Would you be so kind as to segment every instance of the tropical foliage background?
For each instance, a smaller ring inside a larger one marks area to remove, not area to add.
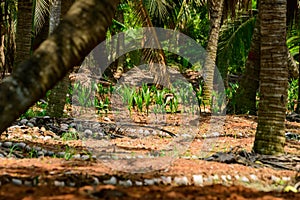
[[[208,78],[204,82],[200,75],[190,80],[197,95],[200,109],[210,108],[212,112],[223,112],[221,106],[214,107],[212,96],[220,95],[212,92],[214,75],[216,66],[221,73],[225,88],[227,113],[236,114],[252,114],[256,115],[263,104],[259,107],[259,100],[263,101],[265,94],[260,94],[259,83],[264,77],[259,78],[260,68],[260,63],[265,63],[264,56],[262,52],[264,41],[269,37],[264,30],[271,34],[270,29],[266,29],[260,25],[265,23],[265,15],[261,14],[264,10],[259,8],[265,8],[269,5],[269,1],[247,0],[230,0],[226,1],[208,0],[196,0],[192,1],[184,0],[120,0],[111,25],[106,32],[106,41],[109,43],[112,36],[123,31],[141,27],[159,27],[177,30],[187,35],[193,39],[207,50],[205,65]],[[35,0],[31,1],[21,0],[1,0],[1,15],[0,68],[1,78],[8,76],[18,68],[20,63],[29,58],[42,42],[46,40],[63,20],[63,16],[75,1],[71,0]],[[285,5],[278,4],[281,8],[277,14],[282,18],[281,23],[276,24],[276,28],[286,27],[282,33],[285,37],[286,55],[288,70],[288,92],[282,98],[285,113],[300,113],[300,101],[298,95],[299,88],[300,31],[300,5],[298,0],[288,0]],[[150,70],[159,74],[154,78],[156,85],[168,85],[169,80],[166,71],[166,65],[177,70],[189,79],[191,72],[196,72],[205,66],[193,66],[184,58],[166,51],[145,49],[131,52],[122,56],[105,71],[102,78],[109,84],[117,81],[123,73],[140,64],[146,62],[150,64]],[[35,113],[31,108],[27,111],[27,115],[49,115],[63,118],[65,105],[71,103],[69,97],[72,93],[68,74],[56,87],[48,91],[46,96],[36,106],[41,107],[41,112]],[[94,103],[99,110],[109,110],[109,101],[101,88],[104,85],[97,85],[99,91],[102,91],[104,99],[98,98]],[[120,51],[122,47],[122,38],[118,38],[117,44],[110,44],[110,51]],[[153,63],[161,63],[161,69],[157,69]],[[83,87],[82,97],[86,94]],[[142,94],[141,101],[146,99]],[[134,104],[139,104],[137,99]],[[168,90],[164,93],[172,93]],[[281,78],[279,73],[277,78]],[[266,151],[268,154],[273,152]]]

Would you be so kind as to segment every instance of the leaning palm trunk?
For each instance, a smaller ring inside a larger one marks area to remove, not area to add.
[[[32,22],[33,10],[32,12],[33,5],[33,1],[25,0],[19,0],[18,3],[18,11],[16,37],[16,56],[14,64],[14,68],[20,64],[23,60],[29,58],[30,54],[31,47],[32,27]]]
[[[259,103],[258,114],[258,123],[253,150],[258,153],[263,154],[280,154],[284,152],[285,134],[285,123],[286,105],[287,98],[288,76],[287,54],[286,41],[286,1],[282,0],[260,0],[260,8],[259,12],[260,22],[261,43],[260,52],[261,57],[260,62],[261,67],[260,70],[260,94],[261,94]]]
[[[118,1],[116,0],[78,0],[71,8],[61,23],[57,28],[53,35],[40,45],[31,58],[20,65],[11,76],[4,79],[0,86],[0,134],[4,131],[20,114],[24,112],[40,98],[44,96],[47,90],[51,89],[58,81],[62,79],[67,72],[75,66],[82,62],[85,56],[99,43],[105,39],[106,32],[107,28],[111,23]]]
[[[149,63],[151,73],[154,75],[154,83],[158,86],[163,86],[169,88],[171,87],[170,79],[167,68],[165,55],[162,49],[158,38],[155,29],[152,28],[153,26],[152,22],[146,9],[143,4],[143,0],[138,0],[137,2],[137,6],[139,10],[142,20],[144,28],[145,27],[150,27],[149,30],[153,40],[152,42],[156,45],[154,46],[160,47],[157,49],[145,49],[143,53],[144,55],[144,59],[148,61]]]
[[[250,49],[248,57],[245,68],[245,72],[241,80],[240,87],[238,88],[236,102],[236,113],[240,114],[244,114],[246,113],[254,115],[256,115],[256,95],[259,85],[259,80],[260,58],[260,21],[258,16],[256,19],[254,30],[252,37]]]
[[[69,77],[69,73],[67,73],[63,80],[58,83],[51,91],[50,95],[48,99],[47,114],[48,115],[52,117],[62,117],[64,113],[64,108],[66,101],[66,97],[69,89],[70,81]],[[71,6],[72,2],[70,1],[62,0],[55,0],[50,10],[50,22],[50,32],[51,34],[56,27],[57,27],[60,22],[61,16],[63,16]]]
[[[223,7],[224,0],[210,0],[209,3],[211,26],[210,34],[207,47],[207,54],[205,62],[204,79],[203,95],[204,95],[203,99],[205,105],[209,105],[212,103],[211,100],[213,88],[213,84],[215,68],[217,49],[219,34],[221,23]]]

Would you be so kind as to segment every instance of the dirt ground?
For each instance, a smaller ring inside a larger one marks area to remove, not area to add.
[[[178,158],[170,161],[166,160],[162,157],[157,158],[160,167],[143,173],[131,173],[124,170],[119,170],[118,161],[112,164],[103,162],[103,160],[91,160],[70,159],[47,157],[18,159],[14,158],[0,158],[0,199],[22,199],[26,200],[41,199],[156,199],[278,199],[300,199],[300,192],[296,193],[291,191],[298,188],[300,166],[297,162],[282,169],[263,163],[245,164],[230,162],[224,163],[200,159],[199,149],[203,149],[203,145],[207,138],[202,137],[200,130],[189,146],[188,150]],[[256,118],[252,116],[226,116],[223,132],[213,142],[213,147],[209,151],[210,155],[217,152],[227,152],[234,147],[250,152],[253,144],[256,127]],[[115,145],[120,148],[126,147],[132,150],[141,151],[150,149],[154,150],[165,143],[170,137],[163,137],[132,142],[132,140],[125,137],[113,140]],[[299,158],[300,152],[300,145],[299,141],[288,140],[285,147],[286,155]],[[37,138],[34,143],[44,146],[59,145],[66,142],[70,145],[79,145],[76,141],[49,140],[43,141]],[[10,137],[11,140],[21,137],[25,130],[29,134],[41,134],[41,131],[36,132],[33,127],[25,129],[11,131],[17,137]],[[300,133],[300,124],[295,122],[286,122],[286,132]],[[200,126],[204,133],[207,126],[207,122],[204,118]],[[43,134],[54,134],[42,130]],[[9,140],[3,136],[0,141]],[[143,148],[135,148],[142,144]]]

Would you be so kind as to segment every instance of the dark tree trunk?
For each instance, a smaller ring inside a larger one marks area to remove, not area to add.
[[[77,0],[65,17],[63,21],[57,28],[53,35],[43,42],[30,59],[19,65],[12,75],[4,79],[0,86],[0,134],[16,119],[39,99],[60,80],[62,79],[67,72],[75,66],[81,63],[85,57],[95,46],[105,39],[107,27],[110,26],[118,1],[116,0]]]
[[[50,95],[48,99],[48,105],[46,111],[49,116],[58,118],[63,117],[64,112],[64,108],[66,101],[66,95],[67,95],[70,84],[69,73],[67,73],[63,79],[52,89]],[[53,7],[51,7],[50,11],[52,22],[50,26],[50,34],[57,27],[60,22],[61,16],[65,15],[72,4],[74,2],[70,0],[56,0],[54,3]]]
[[[155,44],[161,48],[155,49],[144,49],[143,52],[144,60],[148,61],[150,70],[154,77],[154,83],[158,86],[163,86],[167,88],[171,88],[171,84],[169,74],[167,68],[165,55],[161,47],[160,47],[161,45],[157,36],[155,29],[151,28],[153,25],[149,15],[148,12],[143,4],[143,0],[138,0],[137,3],[139,10],[140,10],[143,21],[143,26],[146,27],[150,27],[149,31],[150,31],[153,37],[151,42]],[[150,41],[146,41],[144,42],[148,42]]]
[[[245,71],[240,83],[240,87],[238,88],[236,102],[236,113],[239,114],[245,114],[247,113],[252,115],[256,115],[257,108],[256,107],[256,95],[259,85],[259,81],[260,59],[260,24],[260,20],[257,16],[251,43],[251,45],[248,57],[246,64]]]
[[[31,47],[32,31],[32,20],[33,14],[32,10],[33,6],[33,1],[31,0],[19,0],[18,3],[18,15],[17,20],[16,41],[16,56],[14,66],[18,66],[23,60],[29,58],[30,54]]]

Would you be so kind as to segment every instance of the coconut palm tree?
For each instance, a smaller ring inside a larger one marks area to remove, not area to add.
[[[260,59],[260,20],[257,16],[254,29],[252,37],[251,44],[249,52],[247,61],[246,62],[245,71],[240,83],[240,87],[238,88],[236,100],[236,112],[239,113],[247,113],[249,114],[256,115],[256,96],[257,90],[259,86],[259,81]]]
[[[66,101],[66,96],[68,92],[69,86],[70,86],[69,73],[51,90],[51,91],[50,95],[48,99],[48,105],[46,110],[47,114],[48,115],[52,117],[62,117],[64,113],[64,108]],[[68,10],[71,6],[74,1],[72,0],[54,0],[52,5],[50,8],[50,30],[49,28],[50,34],[51,34],[59,24],[62,17]]]
[[[162,47],[155,50],[151,49],[147,49],[143,50],[143,56],[145,60],[149,62],[150,70],[154,76],[154,83],[157,85],[161,85],[170,88],[171,85],[166,63],[166,59]],[[153,27],[153,25],[150,14],[162,20],[166,12],[166,8],[168,5],[167,1],[159,1],[157,0],[153,1],[149,1],[135,0],[133,6],[136,12],[144,27]],[[156,46],[160,47],[161,46],[158,39],[157,35],[154,29],[149,29],[151,32],[152,37],[153,35],[153,40]]]
[[[286,16],[287,8],[286,1],[278,0],[260,0],[259,10],[260,30],[261,39],[260,46],[260,98],[258,112],[258,123],[253,150],[258,153],[263,154],[281,154],[284,152],[285,134],[285,120],[288,82],[288,72],[286,38]]]
[[[19,0],[18,3],[17,17],[16,38],[16,56],[14,65],[15,67],[19,65],[20,64],[22,60],[27,59],[30,55],[31,46],[32,32],[32,27],[33,7],[33,1],[23,0]]]
[[[213,88],[213,82],[214,76],[215,66],[217,51],[218,40],[221,23],[222,17],[224,0],[209,0],[208,3],[209,7],[209,11],[211,23],[211,28],[207,48],[206,47],[207,55],[205,62],[205,68],[204,81],[205,79],[203,90],[203,96],[204,104],[208,105],[211,103],[211,99]]]
[[[0,85],[0,133],[2,133],[19,115],[24,112],[35,102],[45,95],[46,91],[50,89],[74,66],[80,64],[90,51],[99,43],[105,39],[106,31],[111,22],[118,4],[118,0],[78,0],[71,8],[53,34],[45,41],[41,45],[33,54],[31,58],[27,60],[22,64],[18,66],[11,76],[4,79]]]
[[[260,52],[259,47],[260,49],[260,43],[259,18],[257,18],[251,43],[251,46],[245,68],[245,71],[240,82],[240,85],[237,92],[236,104],[237,110],[236,108],[237,113],[241,113],[245,114],[246,113],[255,115],[257,114],[256,97],[257,92],[259,87],[259,82]],[[297,65],[295,61],[292,56],[290,51],[287,51],[289,76],[291,78],[298,78],[299,70]],[[288,14],[287,12],[288,20],[287,18],[288,24],[290,24],[297,19],[295,15],[298,5],[297,7],[298,0],[288,0]]]

